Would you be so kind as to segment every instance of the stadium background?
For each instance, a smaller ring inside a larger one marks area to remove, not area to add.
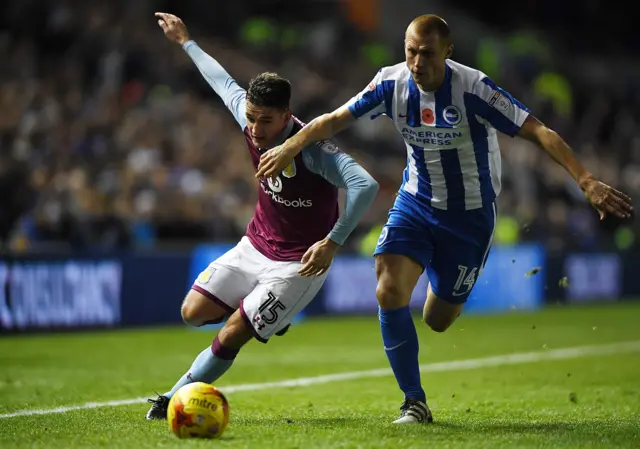
[[[243,85],[259,71],[276,71],[292,80],[292,111],[304,121],[339,106],[369,82],[379,67],[403,59],[402,34],[411,17],[427,12],[440,13],[451,25],[456,45],[454,60],[481,69],[531,108],[537,116],[562,134],[595,175],[637,197],[640,189],[639,65],[632,54],[640,41],[631,24],[631,15],[615,18],[616,28],[606,26],[615,15],[603,2],[561,2],[546,0],[483,3],[428,1],[428,9],[415,0],[278,1],[256,0],[235,2],[22,0],[0,4],[0,238],[3,254],[0,271],[0,326],[3,332],[74,327],[149,325],[180,322],[179,303],[196,273],[242,235],[253,212],[257,192],[242,133],[186,55],[163,37],[152,14],[158,9],[182,16],[195,40]],[[466,311],[534,310],[548,303],[640,298],[640,281],[633,268],[639,265],[638,225],[605,231],[571,179],[541,151],[519,139],[501,138],[504,189],[499,200],[500,217],[493,252]],[[306,313],[375,313],[375,285],[370,254],[398,186],[406,152],[390,122],[358,123],[336,140],[379,180],[382,189],[374,205],[341,253],[327,284]],[[418,308],[424,295],[424,280],[413,295]],[[593,23],[602,23],[601,33],[590,32]]]

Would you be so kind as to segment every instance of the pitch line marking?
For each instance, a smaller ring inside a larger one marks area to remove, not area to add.
[[[569,359],[592,356],[640,352],[640,340],[602,345],[598,345],[564,348],[541,351],[509,354],[479,358],[431,363],[420,365],[421,372],[447,372],[510,365]],[[226,394],[238,392],[291,387],[299,387],[343,381],[389,376],[393,374],[390,368],[375,369],[340,373],[269,382],[234,385],[219,388]],[[0,419],[28,416],[55,414],[81,410],[139,404],[148,401],[143,397],[100,402],[88,402],[83,404],[44,409],[23,410],[4,414],[0,414]]]

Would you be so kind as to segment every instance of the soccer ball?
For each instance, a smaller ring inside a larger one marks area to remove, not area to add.
[[[168,424],[171,431],[180,438],[216,438],[222,435],[228,423],[229,415],[229,405],[224,395],[212,385],[200,381],[183,386],[171,397],[168,407]]]

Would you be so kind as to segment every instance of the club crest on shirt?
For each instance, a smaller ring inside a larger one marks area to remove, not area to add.
[[[459,124],[462,120],[462,114],[459,108],[453,105],[451,105],[444,108],[442,112],[444,121],[448,124],[453,126]]]
[[[277,177],[275,179],[267,178],[267,183],[271,191],[277,193],[281,192],[283,187],[282,182],[279,176],[275,176]]]
[[[289,165],[282,170],[282,175],[286,178],[291,178],[295,176],[297,172],[295,161],[292,161]]]

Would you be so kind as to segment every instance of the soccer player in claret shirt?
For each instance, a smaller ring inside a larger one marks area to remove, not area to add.
[[[501,163],[497,132],[526,139],[543,149],[572,176],[603,220],[607,215],[624,219],[631,216],[632,207],[628,196],[597,180],[576,158],[571,149],[558,134],[536,119],[525,106],[481,72],[451,60],[453,47],[448,24],[437,15],[424,15],[413,20],[405,32],[405,61],[393,66],[382,68],[365,89],[337,110],[314,119],[299,133],[262,155],[256,177],[272,176],[285,166],[310,142],[330,138],[359,119],[374,119],[383,115],[390,119],[404,139],[407,153],[407,164],[397,198],[379,238],[376,250],[377,294],[381,332],[386,353],[404,398],[397,423],[431,422],[432,418],[420,380],[417,335],[408,307],[413,289],[423,271],[427,271],[429,286],[423,312],[423,321],[436,332],[444,332],[458,317],[486,261],[496,222],[496,198],[501,188]]]
[[[329,141],[311,143],[272,179],[263,179],[259,181],[258,203],[245,235],[235,247],[208,266],[198,277],[183,302],[181,312],[185,322],[194,326],[227,321],[213,341],[195,360],[190,368],[171,390],[150,401],[153,405],[147,414],[147,419],[166,419],[168,400],[181,386],[198,381],[212,383],[230,368],[241,347],[254,337],[265,344],[273,334],[282,335],[288,328],[292,319],[315,297],[326,279],[328,270],[336,252],[356,226],[376,196],[378,188],[376,181],[358,164]],[[181,45],[207,81],[229,109],[245,134],[247,146],[255,169],[263,152],[298,132],[304,125],[289,112],[290,83],[274,73],[264,73],[254,78],[245,92],[217,61],[203,51],[189,36],[185,24],[172,14],[157,13],[158,22],[168,39]],[[346,189],[347,195],[344,213],[339,215],[338,188]]]

